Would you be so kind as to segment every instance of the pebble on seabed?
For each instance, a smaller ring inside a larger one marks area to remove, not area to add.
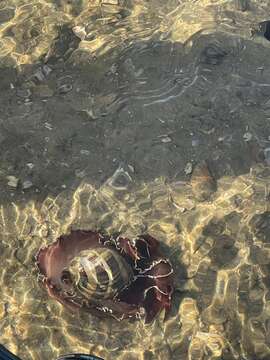
[[[71,84],[64,84],[57,88],[59,94],[65,94],[71,91],[73,87]]]
[[[252,138],[252,134],[250,132],[246,132],[243,136],[244,141],[249,142]]]
[[[7,176],[8,184],[8,186],[15,188],[17,188],[19,181],[19,179],[14,176]]]
[[[86,27],[80,26],[76,26],[72,28],[73,31],[76,36],[83,41],[87,35],[85,28]]]
[[[29,180],[27,180],[23,182],[22,187],[24,190],[31,188],[33,185],[33,183]]]
[[[169,136],[165,136],[160,140],[164,143],[168,143],[172,141],[172,140]]]
[[[185,167],[184,171],[186,175],[188,175],[192,173],[193,167],[193,166],[191,162],[188,162]]]
[[[27,163],[26,165],[29,169],[33,169],[34,168],[34,164],[30,162],[31,163]]]
[[[27,99],[30,95],[31,97],[31,93],[30,89],[24,88],[18,88],[16,92],[17,96],[21,98]]]

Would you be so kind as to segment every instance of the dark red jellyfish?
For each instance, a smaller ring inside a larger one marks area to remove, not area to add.
[[[160,254],[158,241],[149,235],[142,235],[133,240],[117,236],[104,235],[98,232],[76,230],[67,235],[60,236],[57,241],[45,248],[40,249],[37,255],[37,265],[43,281],[50,296],[72,310],[82,309],[98,316],[110,316],[120,320],[127,318],[133,318],[145,316],[145,322],[150,323],[159,312],[164,308],[166,318],[171,306],[171,298],[173,291],[173,270],[169,260]]]

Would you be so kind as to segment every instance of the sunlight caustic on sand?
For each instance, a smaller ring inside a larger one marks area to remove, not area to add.
[[[268,168],[259,167],[251,173],[234,178],[223,178],[218,181],[217,191],[209,201],[198,202],[194,198],[189,184],[179,183],[166,184],[161,178],[151,183],[134,186],[131,181],[126,189],[116,190],[110,180],[98,189],[84,182],[73,193],[65,191],[55,198],[48,198],[41,204],[30,202],[24,206],[13,204],[1,207],[1,263],[4,270],[1,274],[1,341],[24,358],[40,358],[47,359],[69,351],[93,351],[99,355],[109,358],[110,351],[115,351],[121,359],[144,359],[150,352],[156,358],[169,354],[170,358],[185,358],[183,354],[188,354],[190,360],[202,359],[206,352],[211,360],[226,353],[236,357],[240,354],[261,353],[270,354],[267,341],[269,308],[267,278],[270,259],[267,230],[270,226],[268,211],[265,198],[265,187],[270,178]],[[161,317],[148,327],[141,322],[120,324],[111,320],[100,321],[88,314],[72,314],[48,297],[39,282],[34,258],[39,248],[52,242],[60,235],[76,228],[87,229],[103,229],[110,233],[119,231],[132,237],[143,232],[148,232],[160,240],[175,269],[176,290],[171,317],[164,324]],[[176,201],[180,209],[173,205]]]

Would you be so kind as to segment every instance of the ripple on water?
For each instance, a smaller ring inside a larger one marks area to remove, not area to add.
[[[270,259],[267,238],[268,211],[263,210],[258,214],[256,202],[248,202],[240,210],[236,202],[224,204],[225,199],[238,195],[247,200],[255,199],[253,192],[245,192],[245,186],[251,182],[257,197],[261,187],[269,181],[268,177],[262,178],[264,168],[258,168],[256,175],[242,175],[229,183],[224,190],[222,179],[218,182],[216,196],[209,202],[202,202],[194,199],[194,207],[183,213],[172,205],[169,194],[185,201],[187,197],[193,197],[191,188],[183,183],[167,184],[162,181],[120,189],[112,187],[110,180],[98,189],[83,183],[74,193],[64,192],[56,198],[47,199],[41,204],[30,203],[23,206],[2,207],[1,212],[1,260],[3,271],[1,275],[1,322],[6,325],[2,328],[1,342],[5,343],[22,357],[37,359],[41,356],[46,360],[65,352],[90,351],[106,358],[113,351],[119,358],[128,359],[136,356],[143,359],[167,354],[170,359],[178,359],[186,353],[192,359],[202,359],[206,350],[213,357],[230,353],[232,359],[239,353],[256,354],[261,352],[260,344],[264,344],[264,354],[270,354],[265,324],[268,320],[269,274]],[[129,234],[137,234],[146,223],[149,232],[163,241],[164,251],[170,256],[171,250],[180,248],[171,259],[176,272],[176,284],[181,282],[181,300],[176,292],[171,316],[167,322],[163,323],[161,314],[159,319],[147,327],[140,321],[131,324],[127,321],[120,323],[109,320],[98,321],[95,317],[84,314],[73,314],[51,299],[38,283],[34,257],[38,248],[52,242],[56,237],[72,228],[95,229],[102,225],[106,213],[112,214],[106,220],[106,231],[113,232],[125,228]],[[151,212],[147,207],[142,217],[140,208],[142,199],[151,199]],[[41,230],[45,222],[51,231],[45,233]],[[250,232],[250,242],[246,241],[246,234]]]

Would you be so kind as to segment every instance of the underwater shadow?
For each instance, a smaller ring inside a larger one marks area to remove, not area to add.
[[[167,41],[153,41],[137,43],[118,53],[115,49],[97,58],[78,48],[79,40],[68,27],[63,26],[51,50],[35,64],[21,66],[20,71],[9,68],[1,69],[1,132],[0,145],[2,170],[0,176],[1,189],[0,200],[2,204],[11,200],[24,202],[28,199],[43,199],[49,195],[55,196],[65,188],[76,188],[83,179],[98,186],[108,179],[120,165],[125,163],[134,182],[147,182],[163,176],[169,180],[189,180],[193,165],[204,159],[208,159],[216,179],[226,175],[232,176],[247,173],[252,165],[267,158],[269,123],[267,119],[270,90],[269,58],[267,47],[253,41],[233,37],[225,33],[197,34],[184,44]],[[260,51],[260,59],[252,55]]]

